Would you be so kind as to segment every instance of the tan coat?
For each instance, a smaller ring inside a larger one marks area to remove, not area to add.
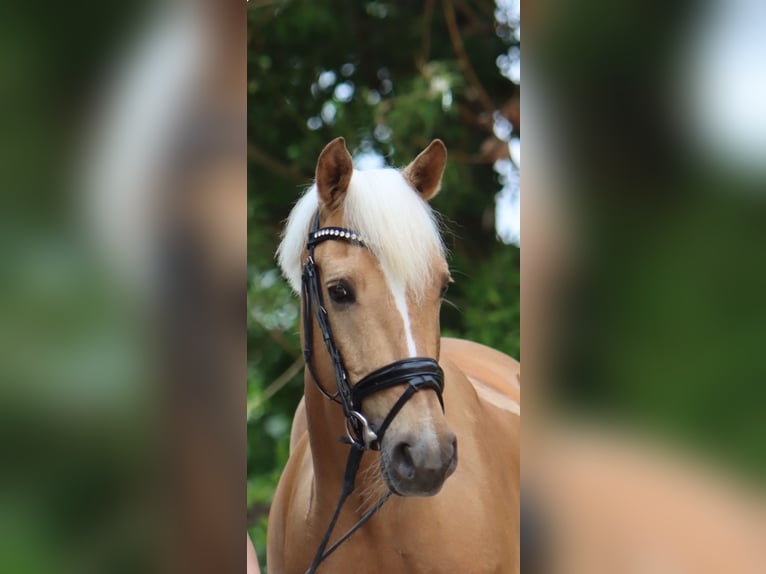
[[[454,475],[448,478],[441,492],[433,497],[391,497],[381,510],[320,566],[319,572],[372,574],[397,572],[403,574],[512,573],[519,572],[519,442],[520,436],[518,363],[504,354],[476,343],[444,338],[440,362],[445,372],[445,409],[448,422],[459,438],[459,462]],[[342,414],[340,408],[323,398],[308,380],[306,397],[297,408],[291,440],[291,454],[274,498],[269,520],[268,565],[269,574],[303,574],[310,563],[337,503],[347,450],[334,436],[308,437],[307,414],[315,407],[336,407],[340,431]],[[376,489],[378,453],[365,453],[356,488],[343,511],[331,542],[348,529],[381,492]],[[324,466],[334,470],[326,476],[316,476],[313,459],[333,462]],[[372,487],[376,496],[368,496]]]

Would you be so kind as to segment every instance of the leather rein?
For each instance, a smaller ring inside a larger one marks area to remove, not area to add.
[[[334,340],[322,292],[319,270],[314,257],[315,246],[327,240],[340,240],[362,247],[366,247],[360,233],[339,227],[320,227],[320,219],[318,210],[308,235],[307,246],[308,255],[303,267],[301,295],[303,307],[304,351],[305,363],[316,386],[325,397],[341,405],[344,416],[347,437],[341,437],[341,441],[350,445],[344,476],[344,481],[337,507],[317,550],[313,562],[305,574],[313,574],[319,565],[374,514],[391,495],[392,491],[388,492],[328,549],[327,545],[344,503],[355,487],[355,479],[364,450],[379,450],[386,430],[406,402],[419,390],[430,389],[435,390],[443,411],[443,371],[434,359],[422,357],[407,358],[391,363],[368,374],[352,386],[341,353]],[[371,395],[391,387],[407,384],[407,388],[397,401],[379,426],[373,427],[362,413],[362,401]],[[312,316],[315,318],[333,365],[337,389],[334,393],[329,392],[316,376],[313,365],[313,326]]]

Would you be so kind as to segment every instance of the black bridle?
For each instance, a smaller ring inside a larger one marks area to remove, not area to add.
[[[443,411],[443,371],[434,359],[421,357],[408,358],[393,362],[368,374],[354,385],[350,381],[341,353],[334,341],[326,307],[324,303],[319,272],[314,256],[315,246],[327,240],[341,240],[364,248],[364,241],[359,233],[340,227],[320,227],[319,211],[314,218],[307,242],[308,255],[303,267],[302,289],[304,341],[304,356],[306,365],[316,386],[324,396],[340,404],[343,410],[347,435],[342,440],[351,446],[347,461],[343,486],[337,507],[318,549],[307,574],[313,574],[321,562],[355,531],[364,524],[391,495],[390,490],[348,531],[335,542],[329,549],[325,549],[346,498],[353,492],[356,475],[364,450],[379,450],[385,433],[392,421],[407,401],[419,390],[430,389],[435,390]],[[407,384],[407,388],[378,427],[374,428],[362,414],[362,401],[371,395],[391,387]],[[337,388],[334,393],[329,392],[321,383],[315,373],[313,365],[313,327],[312,314],[316,320],[333,365]]]

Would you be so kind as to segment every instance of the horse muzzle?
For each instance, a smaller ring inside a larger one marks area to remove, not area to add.
[[[439,492],[447,478],[455,471],[457,464],[457,439],[452,431],[448,430],[437,436],[433,433],[418,436],[408,435],[397,436],[393,434],[388,438],[394,442],[384,445],[381,454],[381,471],[389,487],[394,493],[404,496],[432,496]]]

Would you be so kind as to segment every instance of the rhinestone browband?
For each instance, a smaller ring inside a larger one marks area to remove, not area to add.
[[[344,239],[355,243],[364,244],[363,238],[356,232],[346,229],[338,227],[325,227],[309,234],[308,243],[310,245],[318,243],[325,239],[332,238]]]

